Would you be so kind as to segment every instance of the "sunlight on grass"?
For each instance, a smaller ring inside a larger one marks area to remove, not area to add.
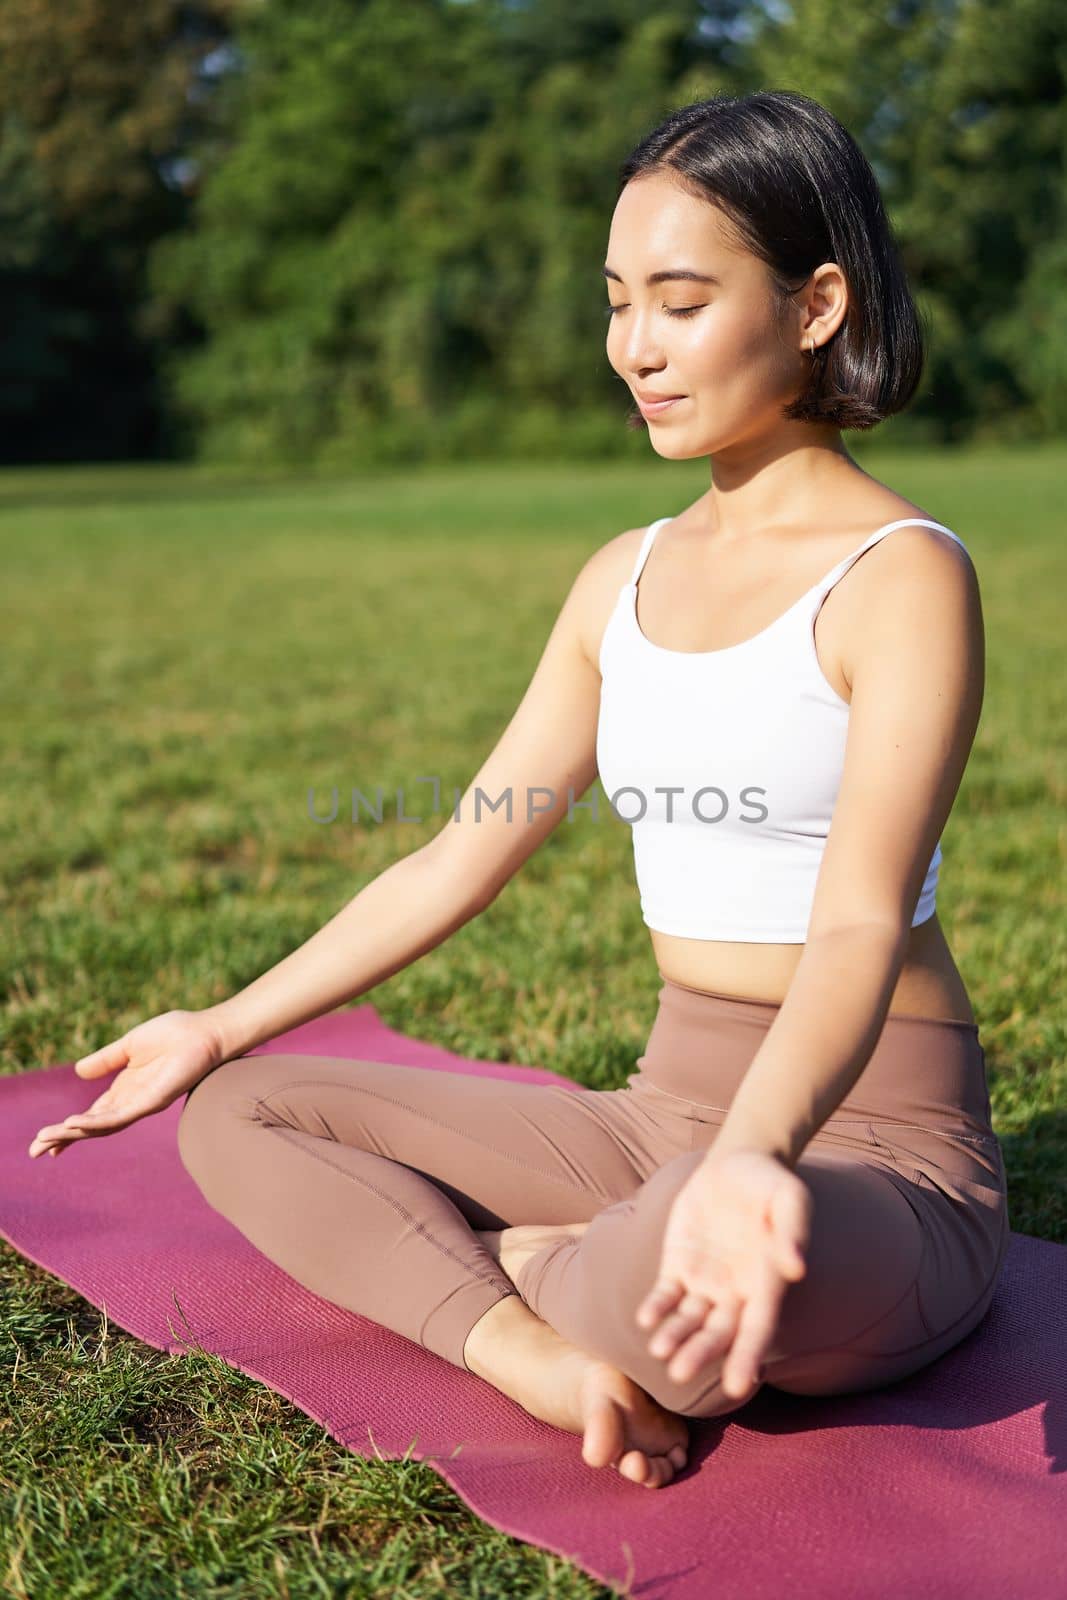
[[[3,829],[2,1069],[9,1073],[73,1059],[160,1010],[218,1002],[295,948],[386,866],[436,833],[516,708],[572,579],[588,553],[623,529],[680,510],[707,486],[701,463],[445,469],[368,477],[260,477],[176,468],[24,469],[0,476],[6,643],[0,661],[8,730]],[[166,1357],[111,1327],[77,1295],[3,1245],[8,1412],[3,1419],[2,1583],[13,1596],[135,1594],[607,1596],[576,1567],[490,1529],[422,1462],[363,1461],[285,1400],[210,1356]],[[945,841],[938,909],[980,1021],[1015,1230],[1067,1242],[1063,867],[1067,685],[1063,641],[1062,452],[984,447],[956,456],[876,456],[869,469],[960,533],[978,565],[986,620],[989,675],[981,726]],[[645,1044],[660,982],[637,903],[627,828],[613,819],[598,782],[601,821],[564,822],[483,915],[403,972],[366,994],[388,1024],[466,1055],[547,1066],[596,1089],[620,1086]],[[346,797],[383,787],[385,820],[351,823]],[[325,812],[334,785],[343,799],[336,822],[310,819],[308,789]],[[417,776],[433,774],[443,785],[438,815]]]

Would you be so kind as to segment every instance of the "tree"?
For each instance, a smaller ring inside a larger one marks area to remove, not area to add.
[[[5,311],[5,381],[0,390],[0,449],[7,460],[143,455],[160,449],[162,417],[151,334],[139,321],[148,251],[160,237],[183,226],[190,205],[181,158],[185,144],[212,123],[213,107],[205,64],[226,38],[235,0],[203,0],[192,6],[169,0],[142,0],[134,7],[117,0],[3,0],[0,4],[0,160],[7,217],[16,221],[0,265]]]

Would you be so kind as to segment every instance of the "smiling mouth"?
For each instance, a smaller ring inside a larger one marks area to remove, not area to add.
[[[637,403],[643,414],[654,417],[685,398],[685,396],[676,396],[657,401],[643,401],[638,398]]]

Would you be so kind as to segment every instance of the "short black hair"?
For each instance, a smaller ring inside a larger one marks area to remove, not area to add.
[[[786,418],[865,430],[906,407],[918,387],[925,360],[925,335],[873,168],[847,129],[819,102],[793,91],[775,90],[736,96],[721,94],[676,109],[638,144],[619,171],[619,194],[634,177],[655,173],[677,174],[683,189],[718,206],[739,243],[766,263],[777,295],[780,315],[817,266],[834,260],[846,278],[851,302],[835,335],[812,353],[810,375],[799,396],[782,410]],[[638,410],[628,417],[629,427],[645,425]]]

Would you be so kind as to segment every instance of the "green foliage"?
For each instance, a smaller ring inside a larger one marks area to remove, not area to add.
[[[1021,0],[1008,17],[997,0],[850,8],[836,0],[795,0],[790,21],[763,32],[752,58],[756,75],[825,99],[873,159],[921,306],[932,322],[933,347],[920,415],[936,416],[943,437],[1004,438],[1060,433],[1067,396],[1067,343],[1055,337],[1067,318],[1067,277],[1061,268],[1067,237],[1063,159],[1067,143],[1067,12],[1045,0]]]
[[[611,8],[593,1],[570,11],[538,6],[505,22],[499,6],[478,0],[461,7],[425,0],[398,9],[390,0],[316,0],[298,13],[270,3],[249,14],[240,35],[246,67],[231,150],[204,187],[193,227],[155,252],[154,288],[161,301],[186,303],[206,329],[205,343],[173,364],[174,389],[211,458],[365,461],[513,452],[585,455],[611,446],[622,419],[603,403],[622,392],[601,351],[603,287],[598,268],[617,164],[650,117],[665,112],[665,63],[693,22],[693,5],[670,7],[640,20],[641,7]],[[600,53],[595,76],[580,50]]]
[[[0,7],[0,171],[10,179],[14,226],[0,277],[18,331],[0,406],[0,453],[8,459],[194,451],[205,460],[363,465],[482,458],[629,458],[648,444],[623,426],[630,399],[604,357],[603,284],[599,274],[622,160],[669,109],[720,92],[792,87],[823,101],[853,133],[875,167],[933,343],[925,380],[910,409],[890,425],[894,443],[1056,436],[1067,412],[1064,152],[1067,147],[1067,12],[1053,0],[1015,0],[1009,21],[997,0],[891,0],[864,7],[847,0],[664,0],[315,0],[145,0],[4,0]],[[227,66],[208,74],[204,59],[229,35]]]
[[[205,329],[205,344],[174,361],[174,392],[206,457],[360,462],[486,456],[622,456],[646,443],[625,433],[620,382],[605,362],[598,271],[622,158],[670,107],[719,91],[791,86],[822,99],[855,133],[876,167],[933,340],[927,378],[911,411],[892,425],[895,440],[1052,433],[1064,413],[1063,254],[1064,17],[1045,0],[1024,0],[1007,31],[993,2],[856,8],[849,0],[803,0],[775,14],[758,5],[645,7],[604,0],[511,7],[496,0],[457,5],[315,0],[298,11],[267,0],[239,29],[248,75],[230,152],[207,180],[193,228],[156,252],[156,294],[186,304]]]
[[[165,182],[165,163],[194,132],[210,124],[210,101],[190,95],[202,61],[221,37],[234,0],[142,0],[131,6],[123,0],[1,0],[0,9],[0,287],[5,313],[5,344],[0,396],[0,461],[136,455],[161,447],[153,342],[144,279],[146,253],[159,237],[183,224],[188,206],[179,186]]]

